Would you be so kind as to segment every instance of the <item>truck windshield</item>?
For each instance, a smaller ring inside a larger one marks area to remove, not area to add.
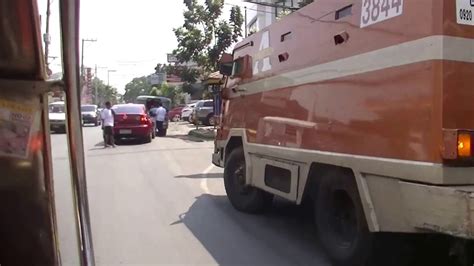
[[[81,106],[81,111],[84,112],[95,112],[96,110],[95,106]]]
[[[65,111],[65,107],[64,105],[56,104],[53,104],[49,105],[49,113],[64,113]]]

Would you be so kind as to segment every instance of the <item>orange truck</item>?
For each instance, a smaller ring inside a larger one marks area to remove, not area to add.
[[[369,256],[375,232],[434,234],[450,236],[454,247],[463,242],[462,253],[470,257],[474,252],[470,247],[474,238],[474,101],[474,0],[319,0],[287,16],[276,23],[245,39],[236,46],[230,59],[225,55],[221,60],[221,73],[229,76],[222,90],[223,106],[212,159],[214,164],[223,168],[226,193],[233,206],[240,211],[255,213],[264,210],[272,201],[274,195],[299,204],[308,199],[314,201],[316,227],[322,245],[332,260],[341,265],[363,265]]]

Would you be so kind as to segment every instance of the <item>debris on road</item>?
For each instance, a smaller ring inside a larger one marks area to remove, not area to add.
[[[188,134],[190,136],[199,137],[197,138],[207,139],[211,140],[215,138],[215,130],[213,129],[205,129],[202,128],[198,129],[190,130]]]

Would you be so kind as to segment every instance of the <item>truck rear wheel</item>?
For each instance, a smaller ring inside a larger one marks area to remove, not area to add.
[[[315,208],[315,220],[318,234],[321,244],[336,265],[350,266],[356,266],[365,265],[369,258],[372,245],[372,235],[369,231],[368,227],[355,180],[351,173],[340,170],[331,170],[321,177],[316,197]]]
[[[254,187],[245,184],[246,176],[246,166],[244,154],[242,147],[238,147],[231,152],[226,162],[224,170],[224,182],[226,193],[232,205],[239,211],[250,213],[259,213],[263,211],[272,204],[273,195]]]

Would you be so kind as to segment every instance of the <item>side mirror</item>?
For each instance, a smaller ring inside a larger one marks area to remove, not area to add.
[[[222,75],[226,76],[230,76],[232,74],[233,60],[233,56],[230,54],[224,53],[219,61],[219,71]]]

